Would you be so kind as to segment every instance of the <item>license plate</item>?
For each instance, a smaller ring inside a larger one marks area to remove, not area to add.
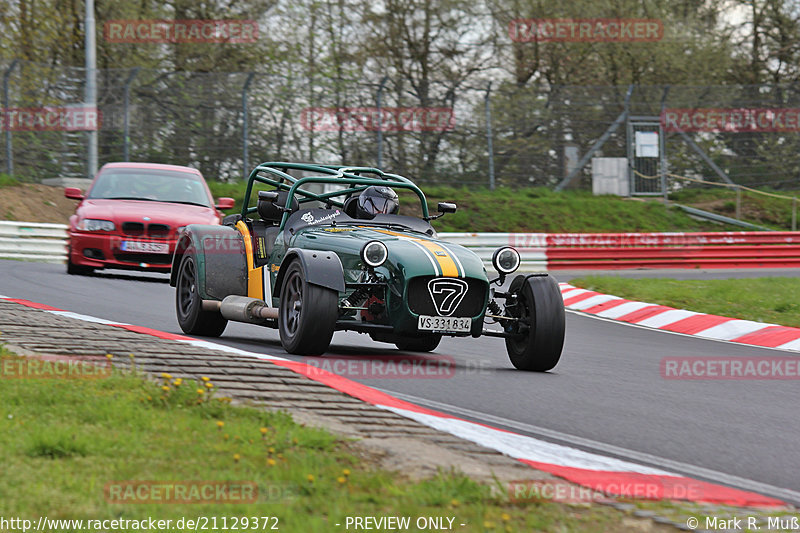
[[[158,254],[165,254],[169,253],[169,244],[167,243],[132,241],[122,241],[121,246],[121,250],[129,252],[151,253]]]
[[[471,319],[467,317],[443,317],[420,315],[418,321],[418,330],[427,331],[468,333],[471,329]]]

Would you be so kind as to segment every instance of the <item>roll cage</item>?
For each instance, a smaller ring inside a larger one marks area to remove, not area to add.
[[[429,211],[424,193],[410,180],[400,175],[387,173],[376,168],[280,162],[266,162],[257,166],[250,174],[242,206],[241,216],[244,220],[247,215],[256,212],[257,207],[249,207],[253,186],[257,182],[272,186],[279,190],[288,191],[285,205],[281,206],[284,210],[279,227],[280,232],[284,229],[290,214],[289,207],[296,196],[299,204],[315,201],[320,201],[333,206],[343,207],[344,201],[353,195],[358,194],[369,186],[378,185],[410,190],[416,194],[421,201],[422,219],[429,220]],[[317,194],[302,187],[310,183],[349,185],[346,189]],[[319,173],[315,175],[298,178],[289,174],[290,170]]]

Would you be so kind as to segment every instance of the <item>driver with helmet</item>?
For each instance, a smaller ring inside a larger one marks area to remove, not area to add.
[[[398,196],[394,190],[388,187],[382,186],[370,186],[361,192],[357,200],[356,211],[357,218],[362,219],[372,219],[378,214],[397,214],[399,209],[399,203]]]

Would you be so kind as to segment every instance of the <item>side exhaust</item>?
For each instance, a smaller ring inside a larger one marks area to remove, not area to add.
[[[266,320],[278,318],[278,309],[269,307],[261,300],[244,296],[231,295],[226,297],[222,301],[210,300],[202,300],[202,309],[205,311],[213,311],[218,312],[225,318],[232,321],[262,324]]]

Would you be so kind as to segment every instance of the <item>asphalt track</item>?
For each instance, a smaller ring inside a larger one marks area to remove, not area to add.
[[[607,455],[615,455],[693,477],[759,492],[798,504],[800,500],[800,428],[797,411],[800,389],[796,380],[685,381],[661,379],[659,364],[663,357],[706,357],[777,356],[800,357],[794,353],[694,338],[610,322],[569,312],[567,316],[567,338],[562,361],[553,372],[542,374],[518,372],[509,364],[502,338],[445,339],[434,355],[454,358],[457,370],[435,378],[366,378],[344,371],[347,377],[414,402],[472,420]],[[34,301],[75,312],[181,334],[174,315],[174,292],[163,275],[106,271],[89,277],[67,276],[62,265],[0,261],[0,294]],[[281,348],[277,331],[232,322],[218,342],[242,349],[304,361],[333,371],[347,362],[380,361],[400,353],[392,346],[371,341],[368,336],[345,332],[336,332],[330,352],[323,358],[307,358],[288,355]],[[797,270],[718,271],[658,271],[614,272],[626,276],[715,277],[798,276]],[[560,281],[569,281],[577,272],[554,273]]]

